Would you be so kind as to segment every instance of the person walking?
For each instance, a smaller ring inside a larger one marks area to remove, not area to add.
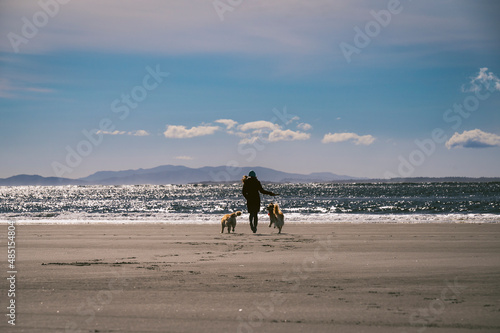
[[[247,201],[247,208],[250,215],[249,218],[251,230],[256,234],[258,222],[258,213],[260,210],[260,196],[259,192],[267,195],[274,196],[279,195],[269,191],[264,190],[260,182],[257,178],[256,174],[253,170],[249,172],[248,177],[244,176],[242,180],[243,184],[242,193]]]

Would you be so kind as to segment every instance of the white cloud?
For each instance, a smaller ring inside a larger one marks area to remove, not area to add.
[[[322,140],[322,143],[336,143],[348,141],[351,141],[357,145],[371,145],[375,141],[375,137],[368,135],[361,136],[355,133],[329,133],[325,134]]]
[[[286,122],[287,125],[292,123],[293,122],[300,120],[301,119],[297,116],[293,116],[291,119]],[[286,111],[286,106],[284,110]]]
[[[173,158],[176,158],[174,159],[183,160],[193,160],[193,157],[189,156],[177,156]]]
[[[240,140],[239,143],[241,145],[250,144],[250,145],[255,143],[256,142],[260,139],[262,140],[262,138],[258,136],[248,136],[250,137],[245,137]]]
[[[217,126],[199,126],[188,129],[184,126],[178,125],[167,125],[167,130],[163,133],[166,138],[191,138],[200,136],[211,135],[215,133],[220,128]]]
[[[99,130],[95,133],[99,134],[110,135],[124,135],[128,132],[124,131],[120,131],[116,130],[111,132],[112,131],[107,131]]]
[[[312,125],[311,125],[307,123],[300,123],[297,125],[297,129],[298,128],[302,130],[307,131],[311,129],[312,129]]]
[[[272,130],[281,128],[280,127],[280,126],[271,122],[262,120],[260,121],[249,122],[238,126],[239,131],[247,131],[252,130],[257,131],[261,130],[266,129]]]
[[[238,122],[230,119],[218,119],[213,122],[225,125],[225,129],[218,126],[205,125],[197,126],[188,129],[184,126],[180,125],[168,125],[164,135],[167,138],[190,138],[198,136],[209,135],[213,134],[218,130],[224,129],[227,134],[236,136],[240,138],[239,144],[253,144],[258,141],[265,142],[291,141],[300,140],[306,140],[310,138],[311,134],[300,131],[294,131],[290,129],[284,129],[279,125],[270,121],[260,120],[246,123],[238,125]],[[296,126],[303,129],[312,129],[311,125],[303,123]],[[298,117],[291,121],[295,121],[299,119]]]
[[[306,140],[310,138],[310,134],[298,131],[294,131],[289,129],[284,130],[277,128],[271,131],[257,130],[249,134],[241,133],[235,133],[242,138],[238,144],[253,144],[259,140],[262,142],[270,142],[287,141]]]
[[[306,140],[310,138],[310,134],[299,131],[295,131],[288,129],[284,129],[279,125],[269,121],[260,120],[260,121],[249,122],[238,126],[239,132],[233,133],[242,138],[238,144],[252,144],[259,140],[263,142],[294,141],[297,140]],[[296,127],[300,127],[308,129],[313,128],[308,124],[300,124]],[[287,124],[299,120],[299,117],[294,117],[288,121]]]
[[[107,131],[99,130],[95,133],[99,134],[110,135],[121,135],[140,136],[148,136],[151,134],[150,133],[144,130],[128,131],[120,131],[116,130],[111,132],[112,131]]]
[[[138,131],[128,132],[129,135],[138,136],[149,136],[150,134],[150,133],[144,130],[136,130]]]
[[[310,138],[310,134],[297,131],[293,131],[289,129],[286,130],[276,129],[269,133],[268,139],[270,142],[285,141],[306,140]]]
[[[233,128],[234,126],[238,124],[236,121],[229,119],[218,119],[220,120],[215,120],[216,123],[220,123],[225,125],[227,130],[229,130]]]
[[[491,91],[497,90],[500,91],[500,79],[492,72],[488,72],[488,67],[483,67],[485,68],[480,68],[479,73],[474,77],[471,80],[468,87],[465,86],[461,88],[463,92],[475,92],[480,91],[484,88]]]
[[[478,129],[468,131],[464,131],[461,135],[457,131],[445,144],[448,149],[455,148],[479,148],[496,147],[500,147],[500,136],[495,134],[491,133],[484,132]]]

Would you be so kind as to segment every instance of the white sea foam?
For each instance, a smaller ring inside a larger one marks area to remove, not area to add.
[[[492,214],[379,214],[329,214],[319,213],[309,214],[289,213],[285,215],[285,223],[295,224],[297,223],[314,224],[343,223],[350,224],[373,223],[414,224],[423,223],[469,223],[473,224],[490,223],[500,223],[500,216]],[[80,219],[54,218],[26,218],[21,216],[15,219],[16,223],[23,224],[137,224],[146,223],[161,224],[219,224],[221,216],[216,214],[166,214],[162,216],[147,216],[124,219],[123,217],[117,216],[113,218],[103,218],[97,217]],[[248,224],[248,214],[244,214],[237,220],[241,224]],[[268,223],[268,217],[262,213],[259,217],[259,222],[264,223]],[[12,220],[1,218],[0,224],[5,224]]]

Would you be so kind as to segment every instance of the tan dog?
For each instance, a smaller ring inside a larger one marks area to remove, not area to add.
[[[221,224],[222,228],[221,233],[225,232],[224,231],[224,228],[227,227],[227,232],[230,233],[232,227],[233,234],[235,229],[236,223],[236,216],[240,216],[242,214],[241,211],[237,211],[237,212],[229,214],[224,215],[221,220]]]
[[[280,209],[278,205],[279,204],[270,203],[266,208],[269,214],[270,218],[270,222],[269,227],[274,223],[274,227],[279,229],[279,235],[281,232],[281,230],[284,224],[284,215]]]

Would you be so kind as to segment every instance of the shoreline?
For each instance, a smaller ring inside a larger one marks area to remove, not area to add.
[[[234,234],[221,234],[218,225],[182,224],[75,224],[71,225],[17,224],[17,323],[15,327],[8,326],[6,317],[0,324],[1,331],[10,332],[74,332],[80,331],[161,332],[301,332],[305,331],[324,332],[494,332],[500,331],[500,257],[500,224],[432,223],[408,224],[389,223],[341,224],[286,223],[281,235],[262,221],[256,234],[251,233],[248,223],[238,223]],[[3,243],[0,251],[7,253]],[[0,302],[6,304],[4,295]]]
[[[297,216],[292,213],[285,214],[285,225],[298,225],[302,224],[311,225],[322,224],[320,225],[337,224],[341,225],[348,224],[500,224],[500,214],[476,214],[472,213],[468,214],[339,214],[326,216],[322,216],[318,214],[311,214],[307,216],[299,215]],[[173,217],[159,217],[119,219],[120,218],[106,219],[85,219],[81,218],[73,219],[44,219],[43,217],[33,218],[8,218],[0,217],[0,225],[14,221],[18,224],[27,225],[77,225],[100,224],[112,224],[116,225],[131,224],[200,225],[216,225],[220,224],[221,214],[217,214],[207,217],[207,214],[188,216],[181,214],[179,216]],[[237,224],[248,225],[248,213],[244,213],[237,220]],[[262,222],[268,221],[268,216],[263,213],[258,216]]]

